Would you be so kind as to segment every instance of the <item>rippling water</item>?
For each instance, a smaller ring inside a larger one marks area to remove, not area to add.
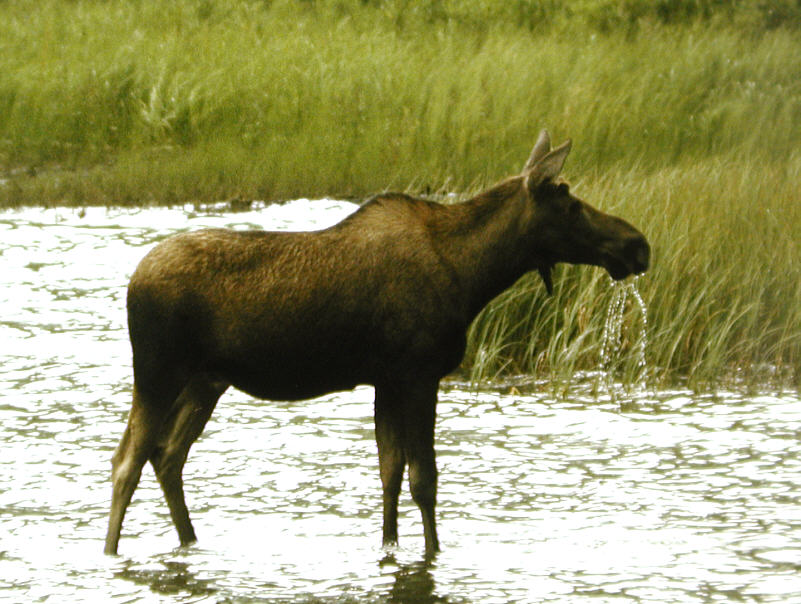
[[[0,212],[0,599],[16,602],[112,601],[221,602],[778,602],[801,601],[801,499],[799,495],[801,403],[795,395],[747,396],[738,392],[696,397],[682,391],[642,393],[621,404],[595,399],[579,387],[567,401],[516,392],[472,392],[456,383],[445,384],[440,398],[437,446],[441,477],[438,512],[443,552],[430,567],[422,562],[423,537],[418,512],[405,492],[400,517],[401,546],[390,553],[380,548],[380,488],[372,423],[372,391],[367,387],[306,402],[259,402],[233,390],[224,395],[184,469],[187,497],[200,542],[181,550],[151,469],[147,467],[126,518],[119,558],[101,555],[110,495],[110,456],[122,432],[130,401],[130,354],[125,329],[124,294],[126,281],[138,261],[157,240],[179,230],[204,226],[315,228],[335,222],[354,208],[346,203],[300,201],[247,213],[195,212],[190,208],[138,210],[25,210]]]

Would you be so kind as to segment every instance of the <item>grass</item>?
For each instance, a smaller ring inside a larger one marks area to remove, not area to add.
[[[797,389],[801,366],[801,265],[801,244],[795,234],[801,224],[801,209],[793,175],[801,171],[801,154],[794,155],[780,174],[762,167],[715,161],[648,172],[613,173],[581,186],[585,199],[601,200],[601,206],[631,218],[648,236],[654,251],[652,270],[637,282],[648,309],[647,358],[652,386],[666,386],[682,376],[693,389],[710,390],[731,383],[756,387],[779,388],[794,382]],[[531,275],[497,300],[474,322],[469,358],[474,379],[492,379],[509,372],[546,374],[557,391],[563,389],[578,371],[596,369],[600,362],[601,337],[612,290],[603,270],[564,266],[556,280],[554,298],[547,298],[537,278]],[[632,302],[625,316],[623,351],[617,361],[618,378],[627,383],[637,383],[637,346],[642,318]]]
[[[555,140],[575,139],[566,172],[578,194],[595,205],[626,217],[645,231],[655,248],[653,270],[638,283],[649,310],[647,353],[653,384],[666,384],[682,378],[698,389],[713,388],[729,378],[759,386],[788,375],[801,384],[801,283],[799,263],[801,140],[801,8],[794,2],[755,3],[732,0],[673,0],[664,2],[584,0],[573,3],[472,0],[324,0],[120,2],[42,0],[0,4],[0,206],[70,204],[146,205],[243,197],[270,200],[307,196],[358,198],[386,189],[468,194],[520,169],[540,128],[549,127]],[[555,297],[546,300],[537,277],[529,276],[491,305],[473,326],[465,370],[478,380],[513,372],[537,372],[564,386],[580,371],[597,367],[605,309],[612,292],[601,269],[563,267],[557,275]],[[635,379],[629,340],[616,367],[625,382]]]

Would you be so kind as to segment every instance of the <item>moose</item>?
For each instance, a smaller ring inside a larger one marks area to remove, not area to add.
[[[412,498],[421,511],[427,559],[440,551],[435,519],[437,480],[434,445],[436,405],[440,380],[458,367],[465,351],[467,329],[480,310],[529,271],[539,271],[548,293],[552,293],[551,269],[560,262],[601,266],[617,281],[647,270],[651,248],[643,235],[624,220],[599,211],[574,196],[559,175],[571,147],[571,140],[553,149],[548,132],[543,129],[522,172],[461,203],[442,204],[397,193],[378,194],[334,227],[312,232],[279,232],[212,229],[177,234],[156,245],[141,261],[130,279],[127,294],[128,325],[133,357],[133,400],[125,431],[112,459],[112,498],[105,553],[117,554],[123,519],[146,462],[152,463],[182,545],[197,541],[184,497],[182,471],[192,443],[200,436],[221,395],[230,385],[260,399],[303,400],[365,384],[375,387],[374,422],[383,495],[383,544],[397,544],[398,500],[406,467]]]

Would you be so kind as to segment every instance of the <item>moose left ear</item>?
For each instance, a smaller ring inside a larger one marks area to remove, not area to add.
[[[569,138],[567,141],[555,149],[551,151],[536,163],[529,171],[526,177],[529,190],[532,190],[547,180],[556,180],[560,173],[572,146],[572,142]]]
[[[551,151],[551,142],[549,134],[547,130],[543,129],[540,133],[537,141],[523,170],[524,173],[534,167],[545,155]]]

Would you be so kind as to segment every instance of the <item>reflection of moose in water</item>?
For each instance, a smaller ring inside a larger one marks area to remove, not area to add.
[[[182,545],[196,540],[183,494],[182,471],[191,445],[199,437],[221,394],[231,385],[261,399],[299,400],[368,383],[375,387],[375,428],[383,493],[383,540],[386,545],[397,542],[397,505],[404,470],[407,465],[411,494],[422,513],[426,553],[432,556],[439,548],[434,516],[437,478],[434,448],[435,409],[439,380],[458,366],[465,350],[467,329],[476,315],[491,300],[528,271],[537,269],[551,291],[550,269],[558,262],[603,266],[615,280],[647,270],[650,250],[644,236],[623,220],[601,213],[572,196],[558,177],[571,145],[569,141],[552,151],[548,133],[543,131],[522,174],[508,179],[462,204],[442,205],[399,194],[379,195],[336,226],[319,232],[283,233],[256,231],[208,230],[176,235],[156,246],[140,263],[130,281],[127,301],[134,374],[133,402],[126,430],[113,457],[113,495],[105,552],[116,554],[123,518],[145,463],[150,461],[161,484]]]

